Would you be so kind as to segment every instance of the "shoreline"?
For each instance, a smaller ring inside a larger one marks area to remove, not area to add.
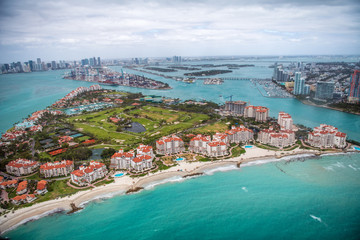
[[[359,117],[360,113],[352,112],[345,111],[341,109],[327,106],[323,105],[318,105],[308,100],[298,100],[302,103],[306,105],[317,107],[324,108],[337,111],[341,112],[346,113],[357,115],[358,115]]]
[[[0,217],[0,234],[10,231],[27,222],[59,212],[67,212],[71,210],[70,204],[73,203],[77,206],[83,207],[88,203],[98,199],[110,198],[116,195],[124,195],[127,190],[139,187],[147,189],[146,187],[152,185],[151,189],[155,186],[174,181],[181,181],[185,180],[184,176],[194,174],[199,175],[203,175],[205,171],[209,171],[226,166],[233,166],[238,169],[237,164],[241,162],[240,169],[243,165],[249,166],[268,163],[276,161],[283,161],[285,157],[291,156],[308,157],[316,156],[316,154],[324,155],[335,154],[347,154],[347,153],[336,151],[323,152],[316,150],[308,150],[296,149],[288,152],[286,151],[279,152],[261,149],[254,146],[251,150],[249,150],[244,154],[238,157],[210,162],[182,162],[178,165],[166,170],[133,179],[126,175],[126,176],[115,178],[115,182],[110,184],[101,186],[84,191],[80,191],[72,195],[35,204],[29,207],[19,209],[12,213],[12,212]],[[250,164],[257,161],[262,161],[257,164]]]

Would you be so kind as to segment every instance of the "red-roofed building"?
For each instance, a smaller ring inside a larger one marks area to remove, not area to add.
[[[11,174],[18,176],[31,174],[32,173],[36,171],[39,164],[38,162],[25,159],[18,159],[8,163],[6,166],[6,171]]]
[[[331,148],[333,147],[342,148],[346,147],[346,139],[347,135],[346,134],[339,131],[336,127],[324,124],[322,124],[318,127],[315,127],[312,132],[309,132],[307,142],[312,146],[322,148]]]
[[[278,124],[280,125],[281,129],[289,130],[293,130],[293,122],[292,117],[288,114],[284,112],[279,112],[278,119]]]
[[[40,174],[41,174],[46,178],[61,176],[66,176],[70,174],[73,170],[74,169],[74,165],[73,161],[67,160],[61,160],[63,161],[48,162],[40,166]]]
[[[40,180],[37,184],[36,194],[42,195],[46,193],[47,191],[46,184],[47,186],[47,181],[43,180]]]
[[[185,151],[183,140],[175,135],[170,136],[172,137],[162,137],[160,140],[156,141],[156,146],[157,150],[156,150],[158,154],[165,155],[169,155],[179,153],[183,151]]]
[[[265,129],[259,132],[257,140],[261,143],[266,144],[277,147],[281,149],[288,146],[294,145],[296,141],[294,132],[290,130],[281,130],[278,132],[274,131],[271,127],[270,129]]]
[[[263,122],[267,121],[269,114],[269,109],[265,107],[261,106],[254,106],[250,105],[250,106],[245,107],[244,113],[244,117],[247,118],[255,118],[255,121],[262,122]]]
[[[151,169],[152,167],[152,163],[153,157],[152,157],[148,155],[138,155],[138,156],[131,160],[131,166],[135,171],[140,172],[141,172],[147,169]]]
[[[81,143],[83,144],[87,144],[88,145],[93,144],[97,141],[94,139],[88,139],[90,140],[85,140],[85,141]]]
[[[78,170],[76,170],[71,173],[71,181],[76,184],[80,186],[85,186],[98,179],[105,177],[108,171],[104,163],[102,163],[95,161],[91,161],[89,165],[90,166],[80,166]]]
[[[60,154],[67,151],[67,149],[59,149],[49,152],[48,153],[53,156]]]
[[[73,138],[69,136],[60,136],[58,141],[60,145],[63,143],[67,143],[73,140]]]
[[[242,142],[244,143],[254,139],[253,134],[254,136],[253,131],[247,128],[243,125],[239,125],[241,126],[239,127],[232,126],[231,130],[229,130],[225,132],[228,136],[229,142],[232,143],[238,143]]]
[[[16,186],[18,182],[18,180],[14,179],[15,180],[4,181],[0,183],[0,188],[2,189],[11,188]]]
[[[27,181],[23,181],[19,183],[17,188],[16,193],[19,195],[23,194],[27,192],[27,185],[28,185]]]
[[[2,176],[0,176],[0,182],[1,184],[4,180],[4,177]]]
[[[217,132],[214,136],[213,134],[213,141],[216,141],[223,142],[228,145],[230,143],[229,138],[229,136],[225,133],[221,133]]]
[[[192,152],[196,153],[205,154],[207,153],[207,144],[212,141],[211,140],[210,136],[205,136],[200,134],[194,137],[190,140],[189,151]]]
[[[213,140],[213,141],[207,144],[207,155],[211,157],[217,157],[224,156],[228,154],[227,148],[227,144],[226,143],[221,141]]]
[[[121,169],[130,169],[131,163],[130,165],[131,160],[135,157],[135,154],[133,150],[132,150],[128,152],[124,152],[123,149],[120,149],[119,151],[112,155],[111,160],[110,168]]]
[[[29,203],[35,200],[36,198],[34,194],[24,194],[19,196],[19,195],[14,197],[14,198],[11,199],[13,203],[17,205],[20,204],[25,203]]]
[[[122,104],[124,101],[121,99],[115,99],[115,101],[114,99],[115,103]]]

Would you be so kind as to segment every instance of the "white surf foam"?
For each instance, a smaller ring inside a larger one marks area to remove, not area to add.
[[[4,233],[12,230],[18,227],[19,226],[31,221],[37,220],[43,217],[47,217],[45,216],[51,215],[55,213],[63,212],[65,210],[62,208],[58,208],[51,210],[38,215],[33,216],[23,220],[11,227],[3,232],[1,232],[1,234],[5,234]]]
[[[113,197],[117,195],[122,195],[126,192],[123,190],[119,191],[118,191],[105,194],[96,196],[93,198],[89,200],[83,202],[79,204],[79,207],[84,207],[88,204],[93,201],[96,201],[108,199]],[[75,213],[82,211],[80,210],[76,212]]]
[[[326,166],[328,167],[323,167],[325,170],[330,171],[334,171],[333,167],[331,166]]]
[[[354,170],[357,171],[358,169],[351,165],[351,164],[347,165]]]
[[[335,164],[333,164],[333,166],[341,168],[345,168],[346,167],[342,164],[344,163],[338,162]]]
[[[207,170],[204,171],[204,174],[208,175],[212,175],[216,172],[223,172],[230,171],[234,170],[239,169],[236,165],[226,165],[228,166],[223,166]]]
[[[176,176],[168,178],[158,181],[155,181],[145,186],[144,187],[145,190],[150,190],[154,188],[155,186],[167,183],[176,182],[181,182],[185,180],[185,179],[180,176]]]

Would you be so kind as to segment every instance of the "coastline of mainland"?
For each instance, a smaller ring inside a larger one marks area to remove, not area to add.
[[[0,235],[30,221],[35,220],[48,215],[59,212],[68,212],[73,210],[73,206],[77,207],[81,207],[94,200],[112,197],[116,195],[121,195],[127,193],[134,193],[150,186],[154,186],[169,182],[169,179],[179,177],[173,181],[181,181],[186,178],[191,177],[196,177],[205,173],[210,170],[216,171],[217,168],[229,166],[234,166],[230,170],[242,167],[268,163],[276,161],[283,161],[285,157],[291,156],[300,159],[322,155],[338,153],[343,154],[342,150],[327,151],[296,149],[289,151],[275,151],[262,149],[255,146],[249,149],[245,153],[238,157],[210,162],[181,162],[177,165],[161,172],[151,173],[142,177],[132,178],[127,175],[117,178],[115,178],[115,182],[83,191],[80,191],[72,195],[61,198],[35,204],[29,207],[21,208],[15,211],[0,217]]]

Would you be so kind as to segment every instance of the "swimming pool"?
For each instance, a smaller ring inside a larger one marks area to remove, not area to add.
[[[113,175],[116,177],[120,177],[124,175],[124,173],[120,173]]]
[[[174,159],[177,161],[181,161],[185,159],[182,158],[181,158]]]
[[[254,146],[250,145],[246,145],[245,148],[252,148]]]
[[[360,148],[358,147],[354,147],[355,150],[360,151]]]

